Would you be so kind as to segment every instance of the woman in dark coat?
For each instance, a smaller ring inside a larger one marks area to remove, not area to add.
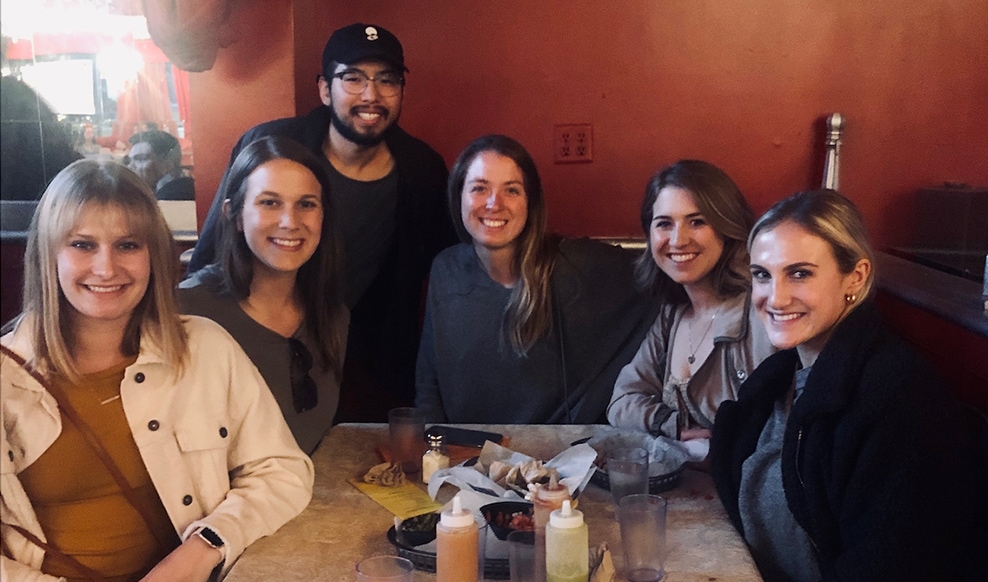
[[[932,369],[886,329],[868,297],[873,289],[873,256],[859,212],[849,201],[831,190],[800,193],[775,205],[756,223],[749,238],[754,302],[773,344],[782,350],[762,363],[740,389],[738,402],[724,402],[716,418],[710,455],[716,486],[730,518],[745,538],[766,580],[985,580],[985,467],[984,422],[958,404]]]

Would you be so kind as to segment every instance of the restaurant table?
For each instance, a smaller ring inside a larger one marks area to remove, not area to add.
[[[387,443],[388,424],[341,424],[333,427],[313,455],[315,482],[312,501],[302,513],[271,536],[258,540],[245,551],[225,579],[229,582],[355,581],[354,564],[368,556],[397,553],[385,535],[395,521],[391,513],[347,482],[349,478],[359,477],[381,460],[376,448]],[[709,474],[688,468],[676,488],[662,493],[668,500],[666,582],[757,581],[762,580],[743,540],[730,523],[718,499]],[[505,434],[508,448],[547,461],[570,446],[574,441],[614,430],[604,425],[453,425]],[[610,493],[590,483],[581,494],[578,502],[588,524],[591,547],[605,540],[611,549],[620,581],[622,561],[620,536]],[[415,582],[435,581],[435,574],[416,571]],[[445,484],[440,496],[450,497],[456,489]]]

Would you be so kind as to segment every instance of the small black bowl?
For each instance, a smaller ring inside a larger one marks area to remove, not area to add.
[[[436,538],[436,526],[440,518],[440,513],[426,513],[402,521],[396,535],[397,539],[406,546],[412,547],[427,544]]]
[[[501,501],[488,504],[481,507],[481,512],[497,538],[504,541],[511,531],[515,531],[515,528],[510,527],[508,524],[515,515],[520,513],[531,518],[534,516],[534,507],[532,503],[524,501]],[[523,531],[530,528],[517,528]]]

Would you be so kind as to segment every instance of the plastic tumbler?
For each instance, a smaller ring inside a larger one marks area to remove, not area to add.
[[[356,565],[357,582],[413,582],[414,568],[412,562],[407,559],[395,556],[374,556],[363,560]]]
[[[628,495],[648,493],[649,461],[649,454],[644,448],[621,448],[613,451],[609,454],[606,465],[610,488],[616,507],[622,498]]]
[[[624,554],[625,576],[629,582],[656,582],[664,577],[664,563],[666,555],[666,525],[667,501],[662,497],[646,494],[634,494],[622,498],[617,508],[618,517]]]
[[[421,460],[426,448],[424,437],[424,413],[416,408],[410,407],[394,408],[389,411],[389,428],[391,453],[393,462],[400,462],[403,470],[407,474],[413,474],[421,471]]]
[[[517,530],[509,533],[507,539],[509,546],[509,569],[511,582],[541,582],[545,580],[544,548],[544,534],[540,540],[534,530]]]

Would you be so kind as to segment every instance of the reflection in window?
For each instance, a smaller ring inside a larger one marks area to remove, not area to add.
[[[127,162],[137,134],[154,129],[174,136],[179,148],[162,156],[161,175],[191,181],[192,157],[188,74],[172,66],[165,55],[151,42],[139,0],[4,0],[0,3],[2,35],[2,167],[2,200],[36,200],[48,182],[62,167],[81,157]]]

